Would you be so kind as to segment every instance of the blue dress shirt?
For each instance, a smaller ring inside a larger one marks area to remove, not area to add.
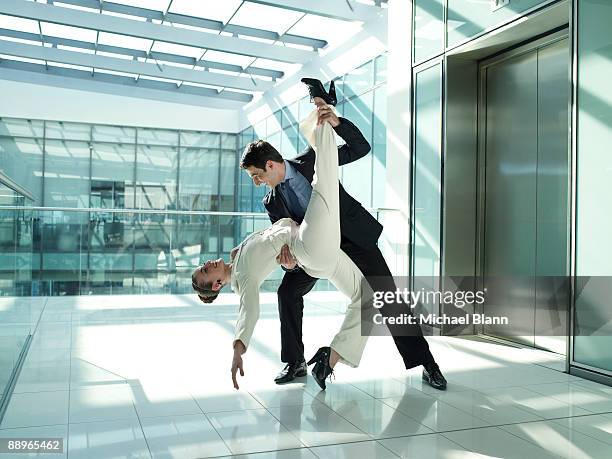
[[[285,160],[285,179],[279,184],[279,188],[293,217],[299,219],[298,224],[302,221],[309,203],[312,191],[312,186],[304,176],[298,171],[294,167],[291,163]]]

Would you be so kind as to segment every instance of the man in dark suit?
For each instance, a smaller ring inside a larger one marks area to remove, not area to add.
[[[240,167],[248,173],[256,186],[264,184],[271,188],[262,201],[272,223],[288,216],[298,223],[302,222],[310,197],[314,172],[315,152],[310,146],[293,160],[284,160],[277,150],[267,142],[260,140],[248,144],[242,156]],[[302,338],[303,296],[313,288],[317,280],[296,266],[287,246],[284,246],[277,259],[285,271],[278,293],[279,314],[281,323],[281,361],[287,364],[275,379],[276,383],[282,384],[307,374]],[[391,273],[377,245],[383,227],[360,203],[347,193],[340,183],[340,208],[341,248],[359,268],[375,291],[395,291],[396,287]],[[391,330],[395,343],[407,369],[420,365],[424,366],[423,379],[435,388],[446,389],[446,381],[432,355],[419,327],[415,326],[408,336],[400,336]],[[340,166],[353,162],[367,155],[371,148],[368,142],[354,124],[348,120],[337,116],[331,107],[321,98],[315,97],[313,101],[319,113],[319,123],[329,122],[337,133],[345,142],[338,150]]]

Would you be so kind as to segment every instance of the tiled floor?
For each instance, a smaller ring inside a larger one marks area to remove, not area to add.
[[[279,326],[274,295],[265,295],[260,321],[245,360],[245,374],[238,392],[232,388],[230,374],[232,329],[236,314],[235,297],[226,294],[215,306],[204,306],[190,296],[169,296],[49,298],[0,430],[0,437],[65,437],[66,454],[43,457],[96,458],[192,458],[230,456],[258,459],[329,458],[521,458],[612,458],[612,388],[557,372],[558,361],[550,354],[474,340],[451,338],[429,338],[430,345],[450,384],[446,392],[437,391],[421,382],[420,369],[404,370],[391,339],[384,337],[371,338],[359,369],[338,367],[336,378],[323,393],[309,376],[286,386],[276,386],[272,380],[279,368]],[[335,295],[314,294],[308,301],[304,323],[306,354],[329,342],[342,320]]]

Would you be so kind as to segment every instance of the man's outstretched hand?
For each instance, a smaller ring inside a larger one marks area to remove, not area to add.
[[[291,270],[295,268],[297,264],[297,260],[291,253],[287,244],[285,244],[281,249],[280,254],[276,257],[277,263],[281,264],[285,269]]]
[[[242,354],[246,353],[246,349],[242,341],[238,340],[234,344],[234,353],[232,361],[232,365],[231,369],[233,385],[236,390],[239,390],[239,386],[237,380],[237,372],[240,371],[240,376],[244,376],[243,363]]]

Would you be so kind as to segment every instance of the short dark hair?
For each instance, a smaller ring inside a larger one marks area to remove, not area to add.
[[[258,140],[250,143],[246,146],[241,159],[240,166],[243,169],[253,166],[258,169],[265,170],[266,163],[270,160],[281,164],[284,161],[282,156],[269,142],[262,140]]]
[[[192,287],[197,293],[200,300],[201,301],[208,304],[213,302],[217,297],[220,291],[214,291],[212,288],[212,282],[209,282],[202,286],[198,285],[196,275],[200,268],[196,268],[192,274]]]

